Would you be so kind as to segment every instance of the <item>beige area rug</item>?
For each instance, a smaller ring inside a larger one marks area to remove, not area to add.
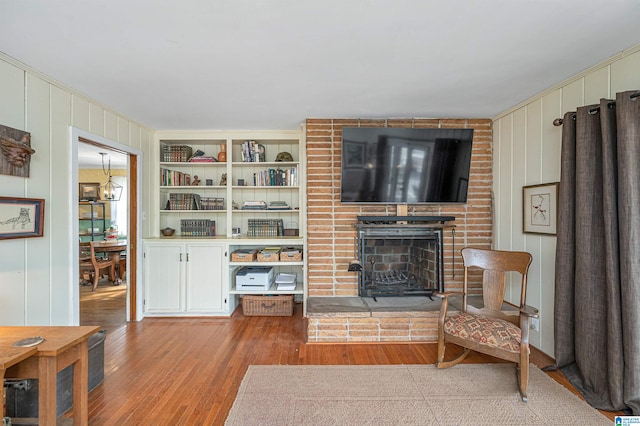
[[[570,425],[612,425],[611,421],[548,376],[536,367],[532,366],[527,403],[522,402],[518,394],[514,364],[460,364],[449,369],[439,370],[432,365],[347,366],[250,366],[242,382],[225,424],[231,425]]]

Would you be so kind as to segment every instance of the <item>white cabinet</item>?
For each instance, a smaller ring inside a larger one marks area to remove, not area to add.
[[[227,273],[228,267],[227,244],[205,241],[194,241],[190,242],[176,241],[146,240],[144,244],[144,310],[146,315],[227,315],[231,313],[228,292],[228,280]]]

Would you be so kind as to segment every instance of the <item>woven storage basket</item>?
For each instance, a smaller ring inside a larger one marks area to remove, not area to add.
[[[280,262],[298,262],[302,260],[302,249],[294,248],[283,248],[280,252]]]
[[[246,316],[289,316],[293,315],[293,295],[279,295],[275,296],[253,295],[244,295],[242,298],[242,304],[243,314]]]
[[[252,262],[256,260],[257,256],[257,249],[249,251],[241,249],[232,253],[231,258],[231,262]]]
[[[260,262],[275,262],[279,261],[279,251],[264,251],[262,250],[257,252],[257,261]]]

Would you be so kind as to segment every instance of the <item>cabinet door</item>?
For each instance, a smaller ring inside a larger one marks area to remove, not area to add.
[[[183,266],[185,258],[182,244],[145,244],[144,271],[145,299],[145,312],[152,313],[178,313],[182,311],[182,288]]]
[[[190,313],[200,313],[221,312],[225,310],[226,306],[224,299],[223,287],[223,265],[225,246],[217,244],[187,244],[186,281],[186,311]]]

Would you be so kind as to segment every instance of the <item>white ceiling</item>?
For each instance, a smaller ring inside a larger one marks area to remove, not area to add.
[[[640,42],[640,0],[482,0],[313,0],[184,0],[180,1],[128,0],[0,0],[0,51],[153,129],[295,129],[307,118],[453,117],[490,118],[553,85]]]

